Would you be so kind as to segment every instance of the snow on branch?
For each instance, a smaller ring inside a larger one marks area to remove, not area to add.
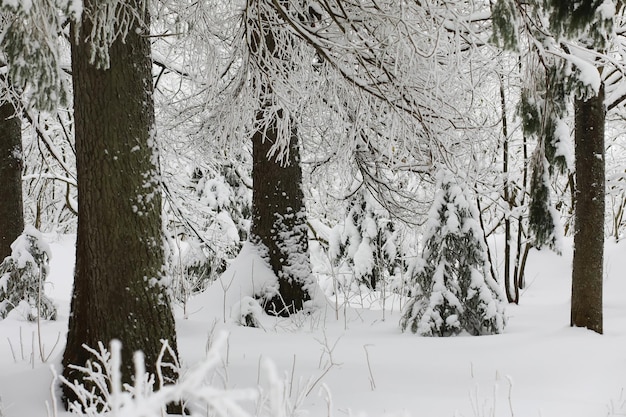
[[[149,34],[150,30],[146,23],[145,18],[148,14],[147,9],[149,3],[145,0],[138,0],[129,2],[124,0],[100,0],[93,3],[94,7],[82,11],[83,15],[83,22],[87,19],[90,23],[88,31],[81,25],[77,25],[77,36],[83,36],[91,47],[90,60],[96,67],[105,69],[110,66],[109,49],[117,39],[124,42],[130,30],[138,28]]]
[[[72,414],[90,417],[98,417],[110,414],[117,417],[160,417],[169,403],[182,402],[193,411],[199,406],[212,410],[219,416],[247,417],[251,415],[239,404],[248,401],[254,401],[259,393],[253,389],[229,390],[216,388],[205,382],[214,369],[222,364],[220,353],[226,345],[227,335],[222,333],[207,353],[206,359],[192,369],[182,374],[176,384],[165,385],[161,374],[153,375],[146,373],[143,354],[139,352],[134,354],[135,376],[133,385],[125,384],[121,382],[121,341],[112,340],[109,351],[101,342],[97,349],[84,346],[93,356],[94,360],[83,366],[70,365],[83,374],[85,384],[75,381],[70,381],[53,371],[54,379],[53,384],[59,381],[74,391],[79,401],[69,404],[69,410]],[[157,371],[167,366],[180,366],[163,362],[164,353],[172,350],[164,340],[161,352],[157,360]]]
[[[68,410],[71,414],[87,417],[160,417],[166,414],[166,407],[170,404],[179,403],[185,408],[185,412],[192,416],[212,415],[218,417],[287,417],[299,415],[299,407],[303,398],[309,395],[319,379],[306,385],[306,389],[299,393],[295,402],[291,401],[289,386],[283,377],[279,377],[277,370],[271,361],[265,360],[261,363],[263,372],[266,377],[267,385],[244,389],[217,388],[210,382],[213,376],[224,364],[222,356],[227,347],[227,333],[222,331],[211,345],[204,360],[182,373],[178,363],[165,363],[162,358],[169,353],[171,358],[175,356],[166,341],[162,341],[163,345],[157,360],[157,375],[146,373],[143,353],[137,351],[133,358],[135,373],[133,385],[123,383],[121,379],[121,341],[115,340],[111,341],[109,350],[100,342],[97,349],[83,346],[94,358],[84,366],[69,365],[83,374],[84,382],[69,381],[53,369],[53,386],[60,382],[70,388],[78,398],[76,402],[69,404]],[[160,370],[171,365],[179,369],[180,380],[172,384],[165,384]]]

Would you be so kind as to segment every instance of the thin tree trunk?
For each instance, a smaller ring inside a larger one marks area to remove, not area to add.
[[[0,262],[11,253],[10,245],[22,232],[24,228],[22,182],[22,146],[21,121],[17,114],[14,106],[10,101],[0,103],[0,193],[2,197],[2,204],[0,204]]]
[[[158,159],[154,141],[154,109],[152,89],[150,42],[145,32],[149,25],[148,15],[144,15],[143,26],[135,20],[123,42],[118,38],[110,49],[110,69],[98,69],[90,62],[91,46],[84,40],[85,34],[91,32],[92,22],[89,17],[97,8],[99,0],[87,0],[84,5],[83,18],[77,43],[72,43],[72,72],[74,92],[76,154],[79,197],[79,209],[75,277],[66,349],[63,356],[64,376],[71,381],[83,381],[83,374],[70,368],[70,364],[82,366],[91,358],[82,345],[96,347],[100,341],[108,345],[112,338],[122,341],[122,379],[129,384],[133,375],[132,354],[140,349],[144,354],[147,372],[154,373],[156,361],[164,339],[176,353],[175,327],[168,296],[162,283],[164,259],[161,217],[161,199],[158,176]],[[177,379],[176,370],[164,368],[165,383]],[[137,0],[131,0],[123,7],[132,8],[141,16],[142,8]],[[68,402],[76,399],[74,392],[64,386],[64,397]],[[171,362],[177,359],[166,356],[165,361]]]
[[[525,268],[527,257],[531,246],[528,242],[524,246],[524,251],[523,256],[521,255],[522,245],[522,239],[527,237],[527,234],[524,229],[524,220],[521,214],[518,218],[517,227],[516,260],[515,273],[514,280],[517,284],[515,291],[516,291],[516,298],[519,300],[520,289],[525,288]],[[528,155],[528,142],[526,134],[522,131],[522,144],[523,166],[522,189],[519,205],[524,207],[525,203],[528,185],[528,164],[529,160]],[[518,65],[521,72],[521,58]]]
[[[523,257],[521,254],[522,241],[527,235],[524,229],[524,224],[523,217],[519,215],[518,222],[516,257],[516,264],[514,282],[517,282],[516,296],[519,301],[519,290],[525,288],[525,269],[526,261],[531,245],[528,243],[525,244]],[[528,184],[528,142],[525,134],[523,134],[522,142],[523,158],[523,173],[521,199],[519,204],[524,207]]]
[[[576,182],[574,252],[573,263],[571,312],[571,326],[584,327],[599,333],[603,333],[603,314],[602,307],[604,234],[605,196],[605,169],[604,128],[605,122],[604,89],[602,84],[598,95],[587,100],[575,100],[575,140]]]
[[[525,269],[530,249],[533,248],[531,244],[527,242],[524,246],[523,255],[522,253],[521,258],[518,262],[519,266],[517,270],[518,276],[518,282],[520,283],[516,289],[516,295],[519,300],[519,293],[520,289],[525,289]],[[518,250],[518,255],[521,251],[521,246]],[[520,256],[517,257],[520,258]]]
[[[482,211],[480,199],[477,195],[476,199],[476,203],[479,215],[479,220],[481,231],[482,229],[483,240],[486,250],[488,260],[490,269],[490,273],[491,277],[495,282],[499,282],[497,275],[494,268],[493,258],[491,254],[491,250],[487,239],[487,235],[485,229],[484,221],[482,217]]]
[[[504,186],[503,197],[508,210],[504,218],[505,226],[504,281],[506,297],[508,302],[517,304],[519,300],[515,295],[517,291],[512,295],[511,291],[518,286],[515,281],[511,285],[511,237],[512,239],[510,213],[513,207],[513,203],[511,194],[509,178],[509,143],[507,119],[506,106],[506,99],[504,87],[504,80],[500,73],[500,92],[502,119],[503,151],[503,172],[505,177]]]

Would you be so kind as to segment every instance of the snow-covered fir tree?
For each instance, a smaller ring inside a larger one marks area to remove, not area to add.
[[[174,290],[176,298],[183,301],[191,294],[202,290],[225,270],[229,263],[239,252],[248,235],[251,213],[251,191],[248,187],[249,179],[244,167],[237,167],[234,160],[232,164],[222,164],[215,169],[195,167],[184,184],[172,183],[173,198],[169,203],[168,215],[169,249],[168,262],[171,274],[175,277]],[[190,193],[195,198],[189,198]]]
[[[505,323],[504,307],[500,289],[495,281],[489,276],[486,250],[478,220],[478,213],[463,186],[448,170],[441,170],[437,176],[437,192],[429,214],[424,237],[424,245],[422,257],[416,262],[412,280],[415,287],[411,299],[404,310],[401,322],[401,328],[426,336],[451,336],[465,331],[472,335],[498,334],[503,331]]]
[[[55,305],[44,293],[44,286],[49,270],[48,264],[51,254],[50,247],[38,230],[31,226],[27,226],[22,234],[11,244],[12,254],[4,259],[0,266],[0,318],[4,319],[12,310],[17,308],[28,320],[33,321],[39,318],[55,320],[57,312]]]
[[[380,283],[401,274],[403,266],[403,252],[400,232],[398,227],[390,217],[388,212],[379,204],[367,189],[361,189],[355,195],[347,208],[345,220],[332,229],[329,245],[329,253],[335,268],[340,285],[347,286],[353,284],[364,285],[373,290],[379,289]]]
[[[216,256],[225,265],[225,259],[231,259],[238,254],[243,242],[247,239],[250,226],[251,208],[251,189],[245,184],[252,182],[249,178],[249,173],[242,173],[240,169],[232,164],[223,164],[216,170],[204,171],[200,169],[195,170],[192,179],[193,188],[196,196],[202,206],[208,209],[203,219],[199,219],[203,224],[203,231],[211,245]],[[218,273],[224,272],[222,268]]]

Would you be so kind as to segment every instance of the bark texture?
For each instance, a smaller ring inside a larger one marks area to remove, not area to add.
[[[16,110],[13,104],[9,101],[0,103],[0,193],[2,200],[0,207],[0,262],[6,257],[11,255],[11,244],[22,232],[24,228],[22,184],[22,149],[21,120],[16,114]]]
[[[98,5],[99,0],[87,0],[84,5],[83,19],[78,42],[72,43],[72,71],[74,91],[76,152],[79,198],[79,209],[75,277],[67,342],[63,358],[64,376],[69,380],[83,381],[82,375],[71,368],[70,364],[83,366],[91,357],[82,345],[96,347],[99,340],[107,346],[112,338],[122,341],[122,374],[124,382],[131,382],[133,374],[132,355],[137,349],[144,352],[147,372],[154,372],[156,360],[164,338],[176,352],[175,327],[168,296],[161,282],[164,261],[158,167],[158,160],[154,140],[154,110],[152,86],[150,42],[145,29],[150,27],[147,14],[141,26],[136,19],[123,43],[118,37],[110,49],[110,69],[98,69],[90,62],[91,48],[84,35],[91,32],[92,22],[89,17]],[[125,6],[142,15],[137,0],[131,0]],[[64,387],[65,401],[75,400],[74,392]],[[165,369],[165,377],[173,381],[178,376],[170,369]]]
[[[270,149],[277,139],[278,133],[275,124],[263,132],[257,131],[253,137],[253,190],[251,239],[254,243],[263,245],[268,251],[267,258],[279,282],[278,294],[266,301],[265,310],[271,314],[288,315],[303,309],[304,302],[310,300],[308,289],[311,273],[308,252],[308,231],[306,223],[306,213],[302,188],[302,175],[297,137],[294,132],[289,143],[289,157],[286,165],[269,156]]]
[[[289,72],[293,39],[277,36],[276,17],[269,19],[263,6],[264,0],[248,0],[248,21],[247,25],[252,69],[257,75],[252,82],[260,93],[259,108],[256,121],[258,127],[253,136],[253,188],[251,241],[267,251],[266,257],[278,279],[278,290],[271,298],[263,300],[266,313],[286,316],[303,309],[305,302],[311,300],[312,277],[308,249],[308,233],[302,183],[297,127],[293,120],[283,118],[291,117],[283,109],[275,110],[280,105],[276,99],[272,76],[279,77]],[[272,146],[282,142],[288,147],[288,157],[286,161],[277,160],[271,153]],[[281,137],[284,131],[278,127],[290,120],[290,138]],[[288,7],[290,3],[280,0],[281,7]]]
[[[575,157],[576,161],[575,226],[571,306],[571,326],[584,327],[599,333],[603,333],[603,314],[602,310],[604,233],[605,195],[605,161],[604,138],[605,112],[604,101],[604,88],[602,85],[598,95],[587,100],[575,100]]]

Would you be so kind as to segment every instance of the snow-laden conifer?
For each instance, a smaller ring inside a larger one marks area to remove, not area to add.
[[[353,283],[364,285],[373,290],[379,289],[380,283],[400,274],[403,268],[403,254],[401,236],[398,226],[390,217],[388,212],[379,204],[368,190],[363,189],[355,194],[346,211],[346,218],[332,229],[329,244],[329,254],[337,272],[340,285],[349,286]]]
[[[225,271],[229,263],[239,252],[248,234],[251,212],[251,193],[240,176],[245,174],[232,164],[223,164],[216,168],[194,167],[190,180],[181,179],[168,173],[167,198],[168,263],[171,274],[175,277],[174,286],[175,297],[183,302],[192,294],[203,289]]]
[[[448,170],[442,170],[437,176],[437,192],[430,211],[425,233],[422,257],[414,270],[412,298],[406,307],[401,320],[401,327],[426,336],[450,336],[465,331],[473,335],[498,334],[503,331],[505,319],[500,287],[488,275],[488,261],[476,210],[462,184]]]
[[[0,266],[0,318],[4,318],[14,309],[21,305],[24,309],[23,313],[27,319],[33,321],[39,318],[56,320],[56,307],[44,293],[44,284],[49,271],[48,261],[51,255],[49,246],[39,231],[31,226],[27,226],[22,234],[11,245],[12,252],[11,256],[6,257]]]

